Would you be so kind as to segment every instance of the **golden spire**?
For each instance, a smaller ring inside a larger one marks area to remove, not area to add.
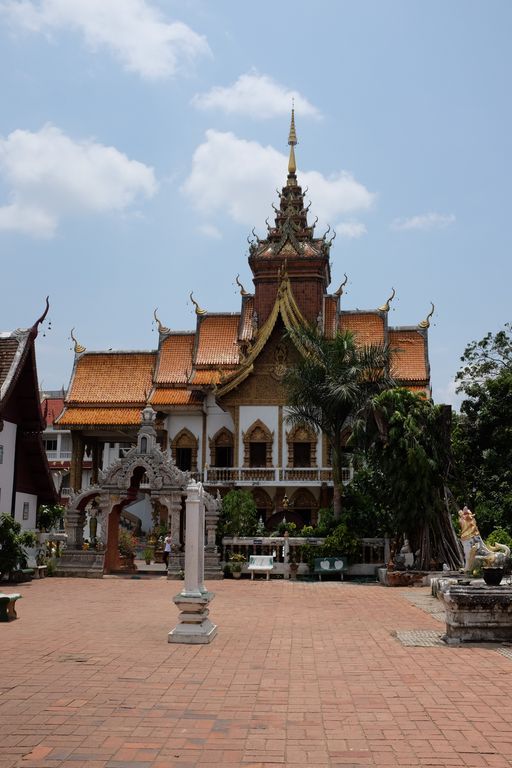
[[[154,318],[157,325],[158,330],[159,334],[166,334],[170,333],[170,328],[167,327],[162,324],[157,315],[157,308],[155,308],[154,313]]]
[[[70,334],[71,338],[74,343],[74,350],[75,354],[80,354],[86,351],[86,347],[80,344],[75,337],[73,331],[74,333],[74,327],[73,327]]]
[[[431,301],[431,310],[430,312],[424,320],[418,323],[418,327],[424,329],[428,329],[430,326],[430,320],[432,317],[434,313],[435,307],[433,303]]]
[[[196,315],[203,315],[207,314],[207,310],[200,308],[199,304],[198,303],[193,297],[193,293],[191,291],[190,295],[190,299],[193,304],[194,304],[195,310]]]
[[[385,304],[378,308],[378,311],[383,312],[389,312],[390,308],[390,303],[393,299],[395,295],[395,290],[396,289],[392,288],[392,292],[391,294],[385,303]]]
[[[294,108],[292,107],[290,128],[288,140],[288,144],[290,145],[290,150],[288,168],[288,175],[296,175],[296,162],[295,158],[294,147],[298,144],[296,133],[294,115]]]

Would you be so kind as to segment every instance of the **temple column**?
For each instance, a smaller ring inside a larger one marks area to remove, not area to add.
[[[171,553],[169,558],[168,575],[168,579],[178,579],[184,568],[184,555],[181,548],[180,531],[180,524],[182,500],[182,495],[181,491],[177,491],[170,494],[169,503],[169,523],[171,531]]]
[[[92,466],[91,485],[98,485],[99,476],[100,456],[100,445],[98,439],[95,439],[92,445]]]
[[[73,491],[77,492],[82,489],[83,463],[84,449],[84,439],[81,432],[71,431],[72,443],[72,453],[70,473],[70,484]]]
[[[214,596],[205,590],[202,580],[202,576],[204,560],[204,511],[203,490],[201,484],[193,481],[187,486],[186,517],[185,582],[182,592],[173,598],[174,603],[179,607],[180,613],[177,626],[168,634],[168,642],[191,644],[208,643],[215,637],[217,628],[208,617],[209,611],[207,606]]]

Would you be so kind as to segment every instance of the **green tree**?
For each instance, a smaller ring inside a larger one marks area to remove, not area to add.
[[[220,516],[218,528],[220,537],[225,536],[255,536],[258,525],[257,509],[252,495],[249,491],[241,490],[230,490],[222,500],[222,508]]]
[[[394,389],[381,394],[373,400],[373,417],[366,432],[367,459],[369,466],[380,473],[382,504],[390,510],[392,526],[396,535],[406,535],[415,551],[419,551],[419,567],[425,569],[431,568],[431,562],[446,563],[453,569],[461,566],[461,549],[449,514],[447,485],[450,468],[450,407],[436,405],[404,389]]]
[[[25,568],[27,564],[27,555],[24,547],[30,547],[35,545],[35,535],[31,532],[21,530],[21,525],[8,514],[0,514],[0,578],[9,574],[16,569]]]
[[[484,536],[491,532],[493,528],[503,525],[512,530],[512,325],[508,322],[503,329],[494,334],[490,332],[482,339],[468,344],[461,359],[462,366],[456,377],[459,391],[466,396],[461,405],[461,412],[454,420],[452,434],[455,486],[456,492],[462,501],[473,508],[481,531]]]
[[[300,360],[288,373],[285,379],[289,404],[288,421],[294,425],[305,425],[326,434],[330,442],[334,492],[333,499],[334,517],[339,520],[341,514],[342,482],[342,471],[344,450],[343,433],[348,428],[352,429],[359,423],[365,421],[373,396],[394,385],[390,372],[390,348],[386,345],[375,345],[359,346],[351,332],[340,332],[332,339],[326,339],[313,328],[304,328],[290,332],[291,338],[302,353]]]

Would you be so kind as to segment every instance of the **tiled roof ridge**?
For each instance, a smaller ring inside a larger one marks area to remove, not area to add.
[[[84,352],[79,354],[80,359],[81,358],[92,355],[101,355],[99,354],[112,355],[118,354],[127,355],[136,354],[151,355],[156,356],[158,353],[158,349],[150,350],[116,350],[110,349],[108,350],[87,350]]]
[[[31,337],[30,329],[23,330],[19,329],[9,332],[3,332],[0,337],[6,341],[10,339],[15,339],[18,343],[16,351],[15,351],[6,374],[4,380],[0,382],[0,404],[12,389],[21,371],[22,365],[28,354],[30,347],[28,342]]]

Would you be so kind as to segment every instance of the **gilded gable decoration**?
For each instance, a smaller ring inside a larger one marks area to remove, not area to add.
[[[193,293],[191,292],[189,297],[191,301],[195,308],[195,311],[196,315],[203,315],[207,314],[207,310],[201,308],[198,303],[193,297]]]
[[[86,351],[86,347],[80,344],[77,340],[74,335],[74,328],[72,328],[70,334],[71,339],[74,343],[74,351],[75,355],[81,354]]]
[[[157,309],[159,308],[155,308],[154,313],[154,319],[157,326],[158,332],[158,333],[162,335],[166,335],[170,333],[171,332],[170,328],[167,327],[162,324],[157,315]]]
[[[271,372],[271,376],[278,381],[282,381],[288,369],[288,347],[283,343],[278,343],[274,352],[274,364]]]

